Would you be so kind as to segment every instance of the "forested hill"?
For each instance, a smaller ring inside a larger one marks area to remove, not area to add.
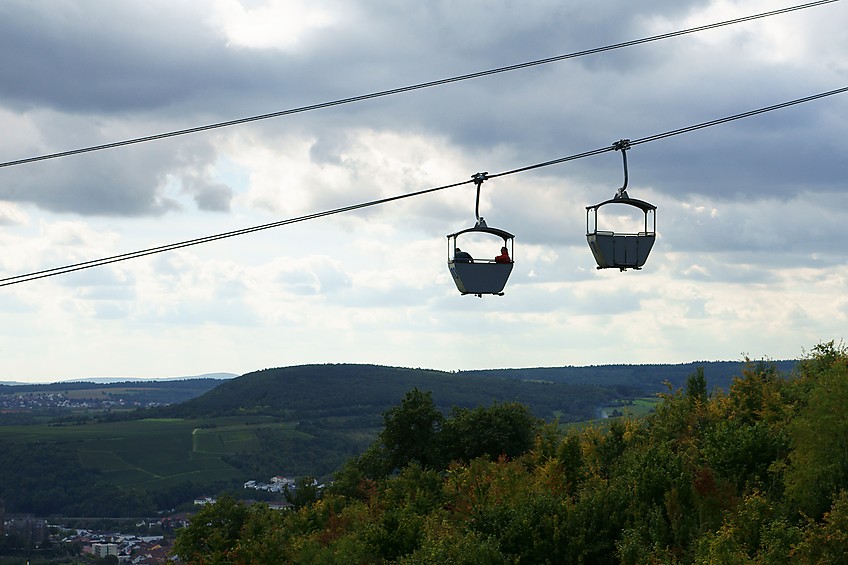
[[[159,414],[175,417],[218,416],[251,413],[277,416],[289,420],[319,420],[332,417],[365,418],[378,426],[383,412],[399,403],[405,393],[415,388],[432,392],[435,404],[446,413],[453,407],[473,407],[501,402],[517,401],[529,405],[536,415],[550,419],[559,416],[564,420],[581,419],[591,415],[595,407],[623,397],[629,397],[638,391],[625,386],[604,386],[592,384],[568,384],[519,380],[488,376],[460,374],[429,370],[353,364],[320,364],[268,369],[250,373],[223,383],[208,393],[184,403],[160,409]]]
[[[226,381],[204,395],[181,404],[161,409],[163,415],[178,417],[216,416],[248,413],[267,414],[290,419],[320,419],[334,416],[378,418],[387,409],[398,404],[405,393],[415,388],[432,392],[435,405],[445,413],[453,407],[467,408],[516,401],[529,406],[535,415],[549,420],[574,421],[592,417],[597,407],[619,399],[651,395],[667,390],[663,383],[667,380],[677,387],[697,368],[702,367],[709,386],[726,388],[732,376],[741,374],[743,363],[705,362],[680,365],[623,365],[474,371],[453,373],[430,370],[354,364],[325,364],[266,369]],[[777,362],[779,371],[790,370],[795,362]]]
[[[535,380],[574,384],[594,384],[608,387],[621,386],[640,390],[646,395],[666,390],[662,382],[668,381],[674,389],[683,387],[688,377],[699,368],[703,368],[710,389],[717,388],[727,391],[733,378],[741,375],[745,363],[737,361],[702,361],[683,364],[624,364],[538,368],[480,370],[463,372],[459,374],[526,380]],[[765,362],[755,361],[754,364],[764,364],[773,365],[781,374],[789,374],[797,364],[797,360],[778,360]]]

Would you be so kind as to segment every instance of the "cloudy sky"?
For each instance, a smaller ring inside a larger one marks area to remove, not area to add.
[[[623,181],[622,157],[615,151],[488,180],[482,187],[480,211],[490,224],[516,234],[514,271],[503,296],[460,296],[447,270],[447,235],[475,223],[473,184],[148,257],[0,288],[0,380],[46,381],[99,376],[167,377],[313,363],[365,363],[444,370],[799,357],[819,342],[846,338],[848,261],[848,146],[848,93],[634,146],[628,153],[630,195],[657,205],[657,244],[642,271],[597,270],[586,240],[586,206],[611,198]],[[713,30],[390,96],[111,149],[0,168],[0,276],[8,277],[272,222],[469,180],[476,171],[494,174],[581,153],[848,86],[848,4],[836,2]],[[297,108],[572,53],[801,4],[759,0],[562,1],[494,2],[459,0],[414,3],[383,0],[234,0],[115,2],[108,0],[4,0],[0,5],[0,163]]]

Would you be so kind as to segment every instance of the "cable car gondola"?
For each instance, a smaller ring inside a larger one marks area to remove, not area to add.
[[[448,235],[448,267],[458,290],[464,295],[471,294],[480,297],[484,294],[503,295],[503,290],[511,273],[514,263],[513,255],[514,235],[506,231],[488,226],[479,213],[480,186],[486,178],[487,173],[477,173],[472,177],[477,187],[477,196],[475,214],[478,222],[472,227]],[[472,234],[486,234],[502,240],[501,254],[490,259],[486,258],[474,257],[462,250],[458,243],[460,236],[468,236]]]
[[[630,146],[629,140],[621,140],[612,145],[614,149],[622,152],[624,168],[624,185],[618,189],[613,198],[592,206],[587,206],[587,240],[599,268],[619,268],[622,272],[629,268],[637,270],[641,269],[648,257],[656,238],[656,206],[642,200],[630,198],[627,193],[628,176],[626,151]],[[598,229],[598,211],[602,206],[617,204],[632,206],[642,211],[644,215],[644,225],[642,231],[630,232],[617,232]]]

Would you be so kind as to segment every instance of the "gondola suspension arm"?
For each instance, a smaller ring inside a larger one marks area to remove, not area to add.
[[[477,221],[476,227],[487,227],[485,220],[479,215],[480,193],[481,186],[484,181],[488,179],[488,172],[483,172],[472,175],[472,176],[476,186],[476,195],[475,214]]]
[[[631,144],[629,139],[622,139],[612,145],[613,149],[621,152],[623,160],[624,176],[624,183],[622,187],[618,189],[614,198],[618,199],[625,198],[629,198],[626,189],[628,185],[629,178],[628,173],[627,159],[626,150],[630,148]]]

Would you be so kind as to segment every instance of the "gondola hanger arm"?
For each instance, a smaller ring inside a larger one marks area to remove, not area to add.
[[[631,144],[629,139],[621,139],[613,144],[612,148],[617,151],[621,151],[623,160],[624,176],[624,183],[622,187],[618,189],[614,198],[616,199],[629,198],[626,191],[629,179],[628,176],[628,172],[626,150],[630,148]]]
[[[485,220],[481,217],[479,213],[480,191],[481,186],[484,181],[488,179],[488,172],[479,172],[471,176],[476,186],[476,195],[475,214],[477,221],[476,227],[487,227]]]

